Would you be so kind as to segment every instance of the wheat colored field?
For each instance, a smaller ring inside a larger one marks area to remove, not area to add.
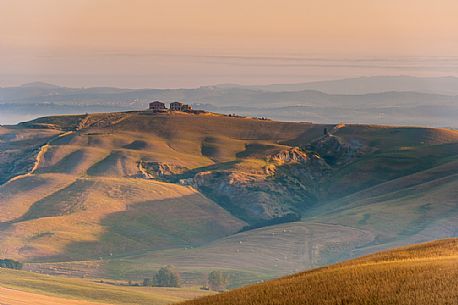
[[[55,297],[26,292],[5,288],[0,287],[0,304],[15,305],[22,305],[29,304],[32,299],[34,305],[53,305],[57,304],[66,305],[99,305],[104,303],[99,303],[84,301],[74,300],[70,300],[62,298]]]
[[[394,304],[405,305],[458,304],[458,239],[449,239],[380,253],[335,265],[314,270],[221,294],[183,303],[183,305],[299,305],[313,304],[332,305],[350,304],[355,305],[375,305]]]

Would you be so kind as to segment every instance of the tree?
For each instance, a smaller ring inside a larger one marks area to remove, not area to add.
[[[155,274],[154,279],[154,285],[158,287],[180,287],[180,278],[179,274],[173,266],[167,266],[160,268],[160,270]]]
[[[23,265],[20,262],[9,259],[0,259],[0,268],[6,268],[19,270],[22,269]]]
[[[143,281],[143,286],[152,286],[152,284],[153,284],[151,279],[149,278],[145,278]]]
[[[210,289],[216,291],[220,291],[225,290],[229,282],[229,278],[227,275],[220,271],[212,271],[208,276],[208,284]]]

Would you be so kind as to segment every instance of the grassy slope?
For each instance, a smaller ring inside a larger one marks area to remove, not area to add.
[[[241,222],[191,188],[177,185],[170,185],[159,182],[125,178],[87,178],[78,179],[73,183],[35,202],[20,218],[9,224],[5,224],[2,229],[4,235],[1,242],[2,247],[10,257],[17,253],[23,257],[53,257],[60,259],[96,258],[100,256],[116,256],[141,250],[158,249],[181,246],[198,245],[229,234],[242,226]]]
[[[458,160],[444,163],[440,165],[380,184],[376,186],[330,202],[318,208],[313,216],[329,223],[340,224],[371,231],[378,236],[375,245],[379,243],[388,246],[392,243],[396,244],[426,241],[441,236],[456,236],[456,222],[458,218],[457,198],[458,192]],[[372,247],[368,245],[363,251],[374,251]]]
[[[310,128],[312,138],[321,128],[307,124],[265,122],[247,119],[231,119],[226,117],[177,115],[130,114],[98,114],[88,117],[67,116],[35,120],[34,124],[59,127],[66,130],[86,121],[86,128],[56,140],[48,147],[35,174],[18,180],[0,187],[0,195],[2,207],[2,239],[0,243],[9,256],[24,259],[31,259],[44,257],[62,260],[128,254],[138,251],[200,245],[237,231],[245,224],[231,215],[189,187],[137,179],[139,171],[137,165],[139,161],[172,162],[189,169],[210,166],[218,162],[236,159],[235,155],[245,150],[245,144],[261,141],[279,141],[293,138]]]
[[[351,126],[339,129],[336,135],[346,140],[361,143],[377,149],[376,150],[336,169],[332,176],[328,178],[326,191],[329,202],[336,198],[343,201],[354,201],[360,199],[362,194],[366,194],[366,197],[377,195],[381,193],[390,192],[412,186],[416,184],[440,178],[455,173],[456,165],[455,161],[458,161],[458,131],[439,129],[406,128],[370,127],[364,126],[358,127]],[[385,188],[390,185],[390,189]]]
[[[335,265],[306,272],[280,279],[214,296],[207,297],[197,300],[187,302],[183,304],[195,305],[216,304],[244,305],[323,304],[331,305],[344,304],[421,304],[455,304],[458,297],[458,239],[449,239],[380,253]]]
[[[29,303],[32,299],[34,305],[51,305],[55,304],[70,305],[96,305],[107,304],[105,303],[94,302],[83,300],[71,300],[53,296],[43,295],[35,293],[21,291],[13,289],[0,287],[0,303],[4,304],[13,305],[21,305]]]
[[[168,288],[154,288],[115,286],[107,284],[97,283],[93,281],[80,279],[70,279],[62,277],[55,277],[28,272],[4,269],[0,269],[0,287],[8,288],[13,290],[2,290],[2,296],[11,298],[14,301],[22,301],[29,305],[35,295],[39,297],[46,296],[57,297],[58,299],[51,298],[48,304],[57,304],[50,302],[58,300],[60,304],[66,304],[64,299],[77,300],[83,300],[100,303],[117,304],[126,304],[137,305],[144,304],[157,305],[168,304],[209,294],[207,292],[192,288],[180,288],[176,289]],[[31,294],[22,295],[15,293],[16,290],[31,293]]]

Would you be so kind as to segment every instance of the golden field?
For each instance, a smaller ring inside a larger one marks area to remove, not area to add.
[[[334,265],[317,269],[256,285],[183,303],[183,305],[208,305],[212,304],[225,305],[293,305],[315,304],[332,305],[350,304],[355,305],[375,305],[394,304],[405,305],[458,304],[458,239],[449,239],[399,249],[380,253]]]

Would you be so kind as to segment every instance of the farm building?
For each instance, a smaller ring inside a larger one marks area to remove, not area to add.
[[[192,110],[192,106],[186,104],[182,105],[181,110],[181,111],[188,112]]]
[[[173,102],[171,103],[170,104],[170,110],[173,111],[181,111],[184,104],[180,102]]]
[[[165,104],[159,101],[154,101],[149,104],[149,109],[156,112],[161,111],[163,111],[167,109],[165,106]]]
[[[192,107],[189,105],[179,102],[174,102],[170,103],[170,110],[173,111],[180,111],[187,112],[192,110]]]

